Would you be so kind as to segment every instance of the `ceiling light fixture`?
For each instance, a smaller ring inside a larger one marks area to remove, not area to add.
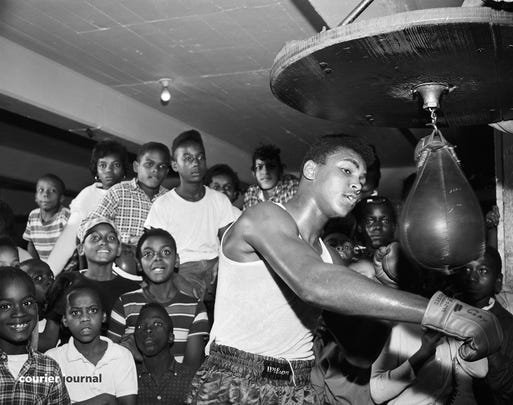
[[[162,103],[166,104],[170,101],[171,97],[171,94],[168,88],[172,80],[168,78],[164,78],[159,80],[160,85],[161,83],[162,88],[160,96]]]

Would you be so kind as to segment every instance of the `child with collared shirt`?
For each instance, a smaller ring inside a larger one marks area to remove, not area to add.
[[[148,303],[153,302],[160,303],[166,310],[174,325],[175,344],[172,349],[173,354],[178,362],[182,362],[196,370],[203,360],[204,349],[209,331],[208,320],[205,308],[201,301],[180,291],[175,283],[178,260],[175,241],[169,233],[161,229],[152,229],[145,232],[141,237],[137,246],[136,255],[144,277],[144,286],[138,290],[121,295],[115,304],[112,312],[109,327],[108,336],[115,341],[122,341],[134,351],[134,346],[130,342],[134,332],[137,319],[143,306]]]
[[[168,190],[161,186],[169,171],[170,159],[170,152],[168,147],[162,143],[150,142],[142,145],[138,151],[137,158],[133,163],[133,169],[137,177],[128,181],[123,181],[111,187],[95,209],[88,217],[105,217],[111,219],[115,224],[121,236],[122,250],[121,254],[124,259],[125,266],[124,270],[132,274],[136,274],[134,251],[135,246],[144,229],[143,225],[154,202],[158,197],[164,195]]]
[[[91,287],[76,287],[66,294],[66,308],[63,323],[70,331],[72,336],[67,344],[48,350],[46,354],[56,360],[66,377],[66,385],[72,401],[79,404],[116,403],[120,405],[131,405],[136,403],[137,387],[137,377],[135,364],[130,351],[114,343],[108,338],[101,336],[102,323],[106,322],[106,316],[99,293]]]
[[[27,250],[32,257],[47,260],[55,244],[67,223],[70,215],[69,209],[63,206],[65,187],[64,182],[57,176],[53,174],[46,174],[38,179],[36,187],[35,200],[39,208],[34,209],[29,215],[26,228],[23,237],[28,243]]]
[[[29,276],[20,269],[9,267],[1,267],[0,272],[0,404],[28,405],[41,404],[54,405],[71,404],[60,368],[54,360],[32,349],[30,344],[31,336],[37,322],[37,307],[34,284]]]
[[[192,379],[195,371],[177,362],[174,358],[171,349],[174,342],[173,324],[164,307],[157,303],[148,303],[141,310],[135,326],[135,342],[143,358],[142,362],[136,364],[138,374],[139,390],[137,398],[138,405],[152,405],[156,403],[161,403],[169,405],[182,405],[186,395],[190,389]]]
[[[20,262],[19,261],[19,256],[17,247],[15,243],[11,238],[7,237],[0,237],[0,266],[19,267]]]

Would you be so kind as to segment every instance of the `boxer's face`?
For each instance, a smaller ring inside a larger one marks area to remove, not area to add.
[[[360,155],[356,152],[350,149],[342,147],[327,157],[325,164],[307,162],[303,171],[306,178],[311,177],[314,181],[315,194],[319,195],[318,202],[319,206],[323,212],[328,218],[337,217],[344,217],[353,209],[360,197],[362,186],[365,182],[366,170],[366,164]]]

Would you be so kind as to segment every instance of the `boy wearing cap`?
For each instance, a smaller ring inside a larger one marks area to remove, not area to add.
[[[78,237],[80,242],[77,247],[78,253],[85,256],[87,263],[87,268],[78,272],[64,272],[57,277],[54,290],[51,295],[56,297],[46,318],[59,322],[63,315],[65,306],[64,297],[69,288],[77,285],[90,287],[97,290],[102,300],[103,310],[109,315],[115,302],[121,294],[140,288],[138,282],[120,277],[116,272],[114,261],[121,251],[120,236],[114,223],[109,219],[102,217],[94,217],[85,222],[79,231]]]
[[[203,181],[206,171],[206,160],[204,147],[200,133],[194,129],[179,134],[172,143],[172,169],[180,175],[180,185],[155,201],[151,208],[145,223],[145,228],[160,228],[166,230],[175,238],[180,259],[179,272],[175,282],[181,291],[205,300],[208,309],[212,310],[209,314],[212,318],[213,306],[213,290],[214,270],[217,265],[219,242],[219,237],[230,223],[236,219],[229,199],[222,193],[204,186]]]

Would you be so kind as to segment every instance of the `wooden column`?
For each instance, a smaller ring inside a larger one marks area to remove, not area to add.
[[[501,218],[497,231],[498,233],[498,248],[503,260],[503,290],[499,297],[500,301],[506,305],[511,312],[513,309],[513,134],[505,133],[494,129],[495,149],[496,181],[497,203]]]

